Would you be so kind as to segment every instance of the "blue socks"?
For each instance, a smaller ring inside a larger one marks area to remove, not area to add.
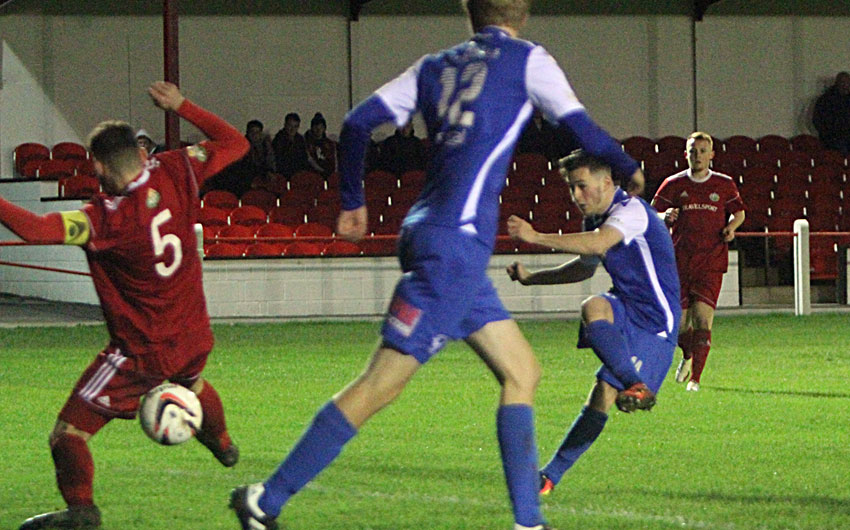
[[[333,401],[330,401],[317,413],[310,426],[272,476],[264,483],[265,491],[259,500],[258,505],[263,512],[272,517],[277,517],[287,500],[317,475],[336,458],[344,446],[357,432],[340,411]]]
[[[563,475],[591,445],[597,438],[603,429],[608,418],[608,415],[585,406],[570,428],[561,445],[545,468],[541,471],[557,485]]]
[[[497,412],[497,433],[507,485],[516,523],[525,526],[532,527],[544,523],[539,504],[539,477],[537,467],[537,452],[534,431],[532,406],[520,404],[502,405]]]
[[[597,320],[583,326],[585,340],[589,342],[593,350],[603,363],[627,389],[636,383],[642,382],[629,356],[629,350],[621,331],[612,323],[605,320]]]

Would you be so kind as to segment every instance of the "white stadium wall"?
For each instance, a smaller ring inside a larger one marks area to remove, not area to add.
[[[51,145],[63,140],[82,141],[92,125],[103,118],[123,118],[163,140],[163,114],[152,107],[145,93],[146,84],[162,75],[162,20],[155,16],[66,16],[0,15],[2,58],[0,76],[0,178],[12,176],[12,147],[28,140]],[[325,113],[330,133],[337,133],[349,103],[348,28],[344,16],[290,16],[284,17],[184,16],[180,21],[181,84],[186,94],[242,129],[249,119],[261,119],[272,134],[281,127],[284,114],[293,110],[302,116],[302,132],[316,110]],[[696,24],[697,124],[715,136],[780,134],[787,136],[808,131],[806,113],[826,82],[850,63],[850,17],[710,17]],[[689,134],[694,125],[694,103],[691,25],[688,16],[556,16],[532,18],[524,35],[545,45],[562,65],[593,118],[619,138],[636,134],[654,137]],[[351,26],[351,90],[356,102],[424,54],[459,41],[468,34],[463,17],[429,16],[406,17],[364,16]],[[0,267],[0,290],[60,300],[91,302],[91,290],[80,289],[78,278],[60,282],[55,274]],[[56,194],[55,184],[0,184],[0,194],[39,212],[79,208],[79,201],[40,202],[39,197]],[[47,247],[28,249],[1,249],[0,258],[46,264],[62,260],[70,268],[82,270],[86,267],[79,250]],[[181,136],[190,141],[199,139],[200,133],[184,122]],[[12,235],[0,228],[0,239],[10,239]]]
[[[210,315],[214,318],[293,318],[311,319],[374,318],[383,315],[400,273],[396,258],[364,258],[240,260],[204,261],[204,281]],[[535,270],[559,265],[572,257],[564,254],[535,254],[531,255],[495,255],[490,261],[488,273],[507,309],[517,316],[541,316],[545,317],[576,316],[582,301],[591,295],[605,291],[611,287],[610,279],[601,266],[591,279],[572,285],[524,286],[510,280],[505,273],[506,266],[518,260]],[[718,307],[734,307],[739,305],[738,254],[734,250],[730,255],[730,269],[724,276]]]

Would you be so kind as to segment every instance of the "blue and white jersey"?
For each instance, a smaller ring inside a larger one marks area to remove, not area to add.
[[[584,147],[609,162],[617,173],[630,175],[638,167],[610,137],[590,120],[561,69],[544,48],[528,41],[512,37],[501,28],[487,27],[467,41],[445,51],[423,57],[401,75],[383,86],[347,115],[340,138],[342,207],[353,210],[365,203],[362,189],[363,159],[369,135],[375,126],[390,121],[402,127],[417,110],[422,113],[433,149],[423,190],[403,224],[424,223],[458,229],[476,237],[489,246],[493,246],[498,228],[499,197],[517,140],[534,107],[539,108],[547,119],[570,128]]]
[[[669,231],[654,209],[641,198],[632,197],[618,187],[611,205],[603,215],[585,219],[584,230],[591,231],[601,226],[613,227],[624,235],[624,239],[609,249],[601,260],[613,283],[612,294],[622,300],[631,319],[641,328],[676,342],[681,312],[679,292],[680,288],[673,246]]]

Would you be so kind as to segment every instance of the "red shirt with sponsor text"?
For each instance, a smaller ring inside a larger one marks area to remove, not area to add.
[[[728,267],[728,245],[723,239],[722,230],[728,224],[729,216],[745,208],[733,179],[727,175],[709,170],[708,176],[701,180],[692,179],[690,168],[666,178],[657,191],[653,200],[653,206],[661,213],[672,207],[679,209],[679,215],[672,227],[672,237],[680,270],[686,266],[706,271],[717,272],[725,272]]]
[[[198,187],[205,179],[242,156],[247,151],[247,143],[238,131],[216,116],[186,101],[178,112],[212,139],[184,149],[164,152],[149,159],[141,173],[118,196],[98,195],[82,209],[91,224],[91,238],[84,247],[110,335],[111,345],[120,348],[125,355],[156,356],[163,373],[200,353],[210,352],[213,342],[202,283],[201,261],[198,254],[194,229],[200,206]]]

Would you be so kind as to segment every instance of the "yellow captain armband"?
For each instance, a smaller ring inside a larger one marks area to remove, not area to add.
[[[60,212],[64,227],[64,244],[69,245],[77,245],[81,246],[86,244],[89,240],[90,236],[90,225],[87,216],[80,210]]]

